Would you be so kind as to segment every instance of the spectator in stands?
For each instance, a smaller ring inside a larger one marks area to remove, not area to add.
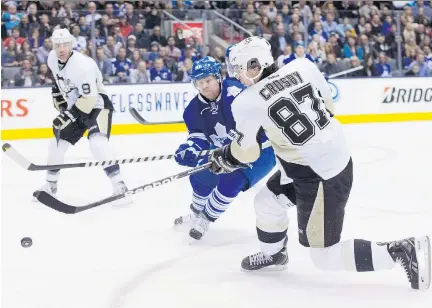
[[[356,40],[352,37],[348,37],[344,46],[344,58],[348,58],[349,59],[354,56],[358,57],[361,60],[363,60],[363,57],[362,48],[357,47],[356,42]]]
[[[292,36],[296,31],[293,29],[297,28],[297,32],[298,31],[302,33],[305,33],[305,28],[303,23],[300,19],[300,16],[296,14],[293,14],[291,24],[288,25],[288,34]]]
[[[377,7],[374,5],[372,0],[366,0],[365,3],[366,4],[359,9],[359,13],[362,17],[363,15],[368,21],[371,17],[371,13],[373,9],[374,10],[379,11]]]
[[[270,23],[274,21],[277,15],[278,11],[275,5],[274,1],[270,1],[268,5],[263,5],[265,14],[269,19]]]
[[[36,56],[38,60],[39,64],[46,64],[47,62],[48,56],[50,52],[52,49],[52,42],[50,38],[45,38],[43,45],[44,46],[39,47],[36,53]]]
[[[24,40],[23,44],[22,45],[21,50],[17,55],[17,57],[18,65],[22,65],[22,61],[25,59],[28,59],[33,67],[33,65],[36,65],[37,61],[35,56],[31,49],[30,44],[28,40]]]
[[[285,25],[287,28],[291,21],[291,16],[289,10],[289,6],[287,5],[283,5],[281,11],[280,16],[281,14],[282,21]]]
[[[228,14],[228,18],[233,21],[239,24],[243,23],[242,22],[242,18],[243,12],[246,8],[245,4],[244,4],[243,0],[236,0],[235,3],[231,4],[229,8]]]
[[[217,46],[217,47],[214,48],[212,55],[214,59],[222,64],[223,63],[225,63],[225,55],[222,49],[222,48]]]
[[[428,62],[432,63],[432,56],[431,47],[429,45],[425,45],[423,49],[423,50],[425,57],[425,61]]]
[[[382,25],[381,31],[380,32],[384,34],[386,36],[391,32],[391,28],[393,23],[393,20],[391,16],[389,15],[387,16],[386,16],[384,21]]]
[[[378,76],[383,77],[391,77],[392,75],[392,69],[390,65],[390,64],[387,63],[388,59],[385,53],[381,53],[379,54],[378,63],[376,63],[376,71]]]
[[[153,28],[152,34],[150,37],[150,41],[153,42],[157,42],[162,46],[167,46],[167,38],[166,40],[165,36],[161,35],[161,29],[159,25],[158,25]]]
[[[175,46],[181,50],[185,49],[186,45],[186,41],[183,34],[183,29],[181,28],[177,28],[175,32]]]
[[[331,53],[332,53],[339,59],[341,59],[343,57],[342,50],[341,42],[337,33],[333,32],[334,33],[330,33],[328,43],[330,43],[331,49]]]
[[[54,83],[54,78],[48,68],[47,64],[41,64],[38,70],[38,74],[36,77],[35,84],[36,86],[47,85],[53,85]]]
[[[112,26],[110,23],[108,15],[103,15],[100,20],[100,22],[98,26],[101,36],[105,37],[106,38],[111,35],[112,31]]]
[[[327,33],[337,33],[341,36],[344,36],[343,32],[341,32],[339,28],[337,23],[334,20],[334,14],[332,13],[327,13],[326,15],[326,19],[323,23],[323,30]]]
[[[321,65],[325,60],[326,62],[326,53],[324,49],[325,43],[321,41],[317,33],[313,37],[311,42],[308,47],[307,51],[315,61],[318,65]]]
[[[305,47],[303,42],[296,42],[294,46],[295,47],[294,52],[293,54],[292,54],[288,57],[284,59],[283,63],[284,65],[289,63],[294,60],[298,58],[306,58],[312,62],[315,63],[315,61],[310,55],[305,53]]]
[[[81,31],[79,26],[78,25],[74,25],[72,28],[72,48],[75,50],[79,51],[82,49],[86,49],[87,47],[87,42],[85,37],[80,35],[80,33]]]
[[[310,33],[310,36],[312,37],[317,34],[321,42],[327,42],[328,40],[328,33],[326,32],[322,29],[322,25],[320,21],[316,21],[314,24],[314,28],[313,29]]]
[[[327,55],[327,59],[324,65],[322,71],[329,75],[335,74],[341,71],[339,67],[336,62],[336,55],[332,53],[328,54]]]
[[[371,29],[372,35],[376,36],[382,32],[382,26],[383,26],[381,22],[380,17],[380,16],[376,14],[374,15],[373,15],[370,23],[371,25],[372,31]]]
[[[37,6],[35,3],[31,3],[28,8],[27,11],[29,22],[32,26],[33,27],[38,27],[39,25],[39,16]]]
[[[285,59],[290,57],[293,51],[292,50],[292,46],[288,44],[287,44],[284,49],[282,54],[277,58],[278,67],[282,67],[284,64],[283,62]]]
[[[415,49],[410,49],[408,54],[406,58],[405,56],[402,61],[403,70],[404,69],[408,69],[408,68],[412,62],[416,61],[417,57],[417,50]]]
[[[376,54],[385,53],[388,57],[393,58],[395,57],[395,53],[394,53],[392,48],[385,42],[385,38],[383,34],[381,33],[380,32],[377,36],[376,41],[373,47]]]
[[[286,45],[291,44],[292,44],[292,40],[290,36],[289,35],[285,33],[285,28],[284,24],[278,24],[276,28],[275,34],[271,37],[269,41],[271,46],[272,52],[273,57],[276,58],[280,56]]]
[[[34,27],[34,25],[31,25],[29,22],[28,15],[24,14],[23,13],[19,26],[18,25],[19,32],[19,36],[21,37],[28,38],[31,34],[32,30]]]
[[[358,22],[354,27],[355,30],[357,35],[360,35],[365,33],[366,18],[363,16],[361,16]]]
[[[311,21],[313,17],[312,11],[308,5],[306,5],[306,1],[304,0],[300,0],[299,3],[294,5],[294,8],[299,8],[301,17],[305,20]]]
[[[139,21],[139,17],[137,13],[137,12],[134,11],[134,7],[131,3],[127,3],[126,5],[125,14],[127,21],[128,24],[132,25],[136,25]]]
[[[133,30],[133,26],[129,24],[126,17],[123,13],[119,13],[119,24],[118,26],[119,32],[116,31],[116,35],[120,35],[119,34],[122,36],[123,40],[129,36],[129,35]],[[115,29],[117,28],[116,26]]]
[[[353,56],[351,57],[350,58],[350,69],[352,68],[356,68],[361,66],[361,64],[359,59],[357,56]],[[361,77],[365,75],[363,68],[362,70],[355,71],[348,74],[347,76],[350,77]]]
[[[130,76],[131,83],[137,84],[138,83],[142,84],[144,83],[148,83],[150,82],[150,78],[149,73],[147,69],[147,65],[145,61],[142,60],[138,62],[138,64],[137,68],[133,69],[131,69]]]
[[[180,82],[191,82],[191,78],[190,78],[192,71],[192,67],[193,63],[191,59],[188,58],[184,60],[186,61],[180,63],[179,66],[178,74],[177,75],[175,81]]]
[[[138,49],[136,49],[130,54],[131,55],[126,57],[130,59],[131,59],[131,69],[137,69],[138,67],[139,62],[142,61],[141,55]]]
[[[20,51],[22,44],[25,39],[24,37],[20,37],[20,32],[18,27],[16,27],[11,30],[11,36],[10,36],[3,41],[3,46],[7,47],[10,40],[14,40],[16,44],[17,51]]]
[[[374,62],[374,58],[373,58],[372,54],[367,54],[366,56],[365,54],[364,67],[364,76],[370,77],[374,77],[378,76],[377,70]]]
[[[118,24],[119,20],[117,16],[114,12],[114,8],[112,3],[107,3],[105,7],[105,13],[108,17],[109,23],[111,26]]]
[[[9,67],[15,67],[19,65],[18,60],[18,55],[16,43],[14,39],[12,39],[8,41],[8,45],[6,49],[2,51],[1,62],[2,62],[2,66]]]
[[[418,66],[418,70],[415,75],[418,76],[422,77],[426,77],[429,76],[429,68],[428,63],[425,62],[425,57],[423,53],[421,51],[417,56],[416,61],[413,61],[408,67],[408,71],[412,70],[414,66]]]
[[[145,59],[152,62],[153,62],[158,58],[160,57],[159,50],[160,46],[158,42],[152,42],[151,45],[151,49],[149,54],[148,55],[148,59]]]
[[[111,61],[106,58],[103,48],[97,48],[96,53],[96,62],[103,76],[105,82],[109,80],[109,76],[113,75],[112,72],[112,65]]]
[[[185,6],[183,0],[178,0],[175,2],[175,6],[173,6],[172,13],[177,18],[182,20],[187,19],[188,8]]]
[[[175,61],[179,61],[178,60],[182,54],[180,49],[175,46],[175,37],[173,36],[169,36],[167,42],[167,53],[170,58]]]
[[[128,82],[129,80],[130,71],[131,65],[131,60],[127,58],[126,57],[126,49],[122,47],[118,50],[118,54],[116,58],[112,63],[113,67],[113,75],[118,77],[116,81],[119,82]]]
[[[8,12],[3,13],[1,18],[2,22],[4,22],[7,33],[10,35],[11,30],[16,27],[18,27],[23,14],[17,12],[17,7],[15,3],[16,2],[11,1],[9,2],[8,3]]]
[[[179,58],[179,63],[183,62],[187,59],[189,59],[193,62],[199,60],[199,55],[198,57],[195,53],[194,55],[194,49],[191,45],[187,45],[184,51],[184,55]]]
[[[247,6],[246,12],[243,13],[242,18],[242,24],[245,29],[249,31],[254,35],[256,33],[256,29],[259,24],[261,18],[260,17],[255,11],[253,4],[249,3]]]
[[[154,29],[158,25],[160,30],[161,20],[158,10],[154,7],[153,9],[152,7],[151,14],[146,18],[145,23],[145,29]],[[151,41],[153,41],[152,38]]]
[[[363,56],[366,60],[367,55],[372,55],[374,59],[375,57],[376,59],[376,55],[375,53],[372,45],[369,41],[369,38],[367,37],[368,36],[364,34],[360,36],[359,45],[362,51]]]
[[[108,59],[111,59],[116,58],[120,48],[121,48],[122,44],[120,42],[116,42],[113,36],[108,36],[107,39],[107,44],[103,46],[103,48],[105,55]]]
[[[88,2],[87,12],[88,10],[88,12],[85,17],[87,25],[90,26],[92,25],[93,20],[93,18],[96,25],[101,18],[103,16],[97,12],[96,9],[97,9],[96,6],[95,2],[91,1],[92,2]]]
[[[53,28],[49,23],[49,18],[47,14],[42,14],[40,18],[40,23],[39,27],[40,35],[42,38],[50,38],[52,34],[52,28]]]
[[[19,86],[28,87],[34,86],[36,82],[36,74],[33,70],[31,66],[31,64],[29,60],[25,59],[26,60],[23,60],[21,68],[19,72],[15,75],[14,82],[15,86]]]
[[[425,10],[422,6],[422,8],[419,8],[418,13],[414,20],[415,23],[420,24],[427,26],[430,22],[431,21],[432,15],[429,15],[429,17],[425,15]],[[430,7],[428,8],[432,10],[432,9]]]
[[[142,51],[146,51],[150,49],[150,37],[144,30],[143,24],[141,23],[136,23],[135,28],[135,29],[132,33],[136,38],[136,47]]]
[[[256,32],[257,36],[259,36],[263,37],[268,40],[270,39],[273,33],[273,30],[272,25],[269,18],[267,16],[263,16],[260,25],[256,28]]]
[[[133,35],[129,35],[128,40],[126,52],[126,57],[130,59],[132,58],[132,56],[133,52],[137,51],[139,55],[139,51],[136,47],[136,37]]]
[[[150,77],[151,82],[157,83],[162,82],[171,82],[172,80],[172,76],[171,72],[168,68],[164,66],[164,62],[163,59],[159,58],[155,60],[154,65],[149,71]]]

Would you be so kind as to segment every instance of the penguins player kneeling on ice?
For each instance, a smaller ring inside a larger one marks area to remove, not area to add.
[[[97,65],[92,58],[72,50],[72,37],[67,29],[56,29],[51,38],[54,48],[49,54],[47,63],[53,74],[56,84],[52,89],[53,103],[59,114],[53,121],[53,128],[56,138],[52,139],[49,146],[48,164],[64,164],[64,156],[70,145],[75,145],[82,137],[86,130],[88,130],[88,137],[91,151],[97,160],[114,160],[113,154],[109,146],[109,140],[112,120],[113,106],[104,88],[102,75]],[[112,182],[114,195],[128,191],[121,177],[119,165],[112,165],[103,169]],[[40,189],[52,195],[56,195],[59,170],[49,170],[46,175],[46,184]]]

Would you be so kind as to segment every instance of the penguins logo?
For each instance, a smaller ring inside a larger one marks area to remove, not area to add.
[[[58,85],[60,90],[66,94],[67,97],[69,92],[70,93],[72,90],[70,86],[69,87],[70,81],[71,80],[66,79],[66,80],[61,76],[57,75],[56,77]]]

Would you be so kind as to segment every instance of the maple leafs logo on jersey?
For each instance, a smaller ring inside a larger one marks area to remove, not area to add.
[[[213,142],[213,144],[219,147],[221,147],[225,144],[224,143],[228,136],[227,134],[226,127],[218,122],[217,122],[214,128],[215,134],[210,135],[210,137]]]
[[[227,89],[227,94],[228,98],[230,96],[235,97],[241,93],[242,91],[243,90],[236,86],[229,86]]]

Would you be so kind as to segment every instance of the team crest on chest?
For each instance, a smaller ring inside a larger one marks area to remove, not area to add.
[[[71,84],[71,83],[70,79],[65,78],[57,74],[56,77],[57,83],[60,90],[62,92],[66,94],[66,96],[68,96],[68,92],[69,94],[73,89],[74,88]]]

